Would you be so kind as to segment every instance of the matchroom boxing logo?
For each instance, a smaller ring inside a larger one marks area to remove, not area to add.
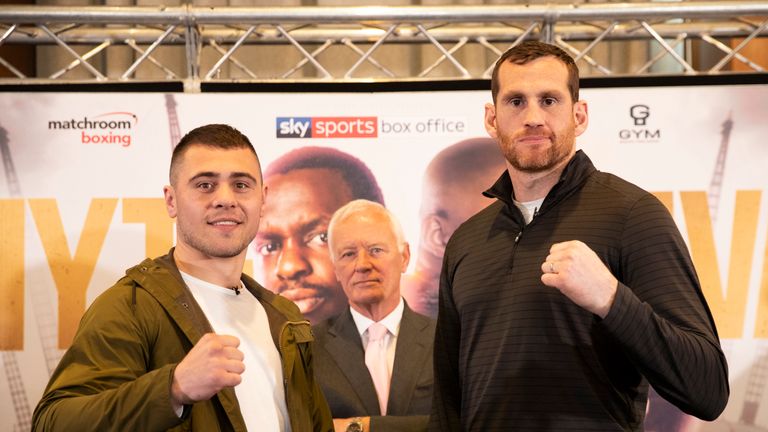
[[[76,130],[81,132],[78,137],[81,144],[118,145],[122,147],[131,146],[132,140],[131,130],[138,124],[138,118],[135,114],[128,112],[108,112],[91,117],[85,116],[81,119],[58,120],[52,120],[48,121],[48,130]]]

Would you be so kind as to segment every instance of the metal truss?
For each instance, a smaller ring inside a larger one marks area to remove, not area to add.
[[[723,2],[651,3],[615,3],[571,5],[398,7],[308,7],[262,8],[181,6],[177,7],[98,7],[0,6],[0,46],[31,45],[59,51],[58,57],[67,60],[45,76],[27,76],[9,60],[0,56],[0,65],[14,76],[0,82],[46,83],[67,81],[90,82],[183,81],[187,90],[194,91],[204,82],[390,81],[488,78],[496,58],[507,48],[526,39],[537,39],[560,45],[575,57],[584,76],[670,74],[717,74],[725,72],[733,61],[742,63],[756,73],[765,73],[764,66],[742,54],[742,49],[768,32],[768,1],[729,1]],[[641,54],[624,66],[615,66],[617,54],[632,42],[641,44]],[[720,54],[718,60],[705,64],[695,61],[691,47],[694,42]],[[123,58],[121,69],[115,72],[116,58]]]

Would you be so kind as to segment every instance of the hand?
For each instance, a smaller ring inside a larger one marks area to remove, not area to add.
[[[543,273],[540,280],[546,285],[556,288],[576,304],[585,309],[603,318],[607,315],[613,303],[618,285],[618,281],[593,250],[581,241],[568,241],[552,245],[550,252],[541,268]]]
[[[245,369],[243,361],[244,355],[238,348],[240,340],[233,336],[208,333],[203,336],[176,367],[171,388],[171,395],[173,407],[178,410],[182,405],[209,399],[223,388],[236,386],[242,381],[241,375]]]

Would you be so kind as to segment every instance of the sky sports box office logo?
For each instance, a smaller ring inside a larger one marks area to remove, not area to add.
[[[378,124],[377,117],[276,117],[276,134],[277,138],[374,138],[378,136]]]
[[[396,135],[404,136],[411,135],[436,134],[445,135],[465,133],[466,128],[466,122],[464,118],[443,117],[395,118],[381,118],[374,116],[366,117],[276,117],[276,138],[374,138],[385,135],[389,136]]]

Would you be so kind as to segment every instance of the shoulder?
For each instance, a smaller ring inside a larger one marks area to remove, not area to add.
[[[475,242],[479,239],[484,237],[477,235],[488,230],[492,225],[494,221],[503,210],[506,205],[498,199],[477,213],[461,224],[450,237],[446,250],[456,243],[460,244],[468,241]]]
[[[322,345],[324,341],[331,337],[343,336],[341,329],[346,319],[351,320],[351,316],[348,316],[348,312],[342,312],[342,313],[324,320],[313,326],[312,330],[318,343]],[[354,325],[353,322],[347,324]]]
[[[102,319],[109,319],[120,315],[120,311],[129,311],[135,315],[137,311],[142,311],[148,308],[153,310],[162,308],[154,296],[145,289],[147,285],[151,285],[153,279],[144,277],[151,268],[161,267],[163,272],[167,271],[162,264],[152,259],[146,259],[140,263],[126,270],[126,274],[113,285],[96,297],[88,309],[86,315],[95,313],[102,315]]]
[[[599,207],[601,203],[610,207],[624,207],[634,217],[671,218],[669,211],[662,201],[654,194],[614,174],[597,171],[590,178],[584,191],[590,198],[590,202],[593,207]]]
[[[406,305],[403,315],[402,321],[403,325],[411,327],[423,332],[434,335],[436,327],[436,320],[432,318],[414,311]]]
[[[326,344],[329,337],[329,329],[330,329],[328,320],[324,320],[316,325],[312,326],[312,333],[314,337],[315,342],[315,346],[321,351],[325,350]]]
[[[589,178],[586,185],[585,190],[594,192],[598,192],[608,199],[622,198],[632,201],[636,201],[653,195],[644,189],[614,174],[600,171],[595,171]]]
[[[86,311],[83,319],[84,323],[96,318],[100,320],[109,319],[113,319],[132,309],[134,309],[139,300],[140,296],[143,302],[145,294],[142,290],[137,290],[137,284],[130,278],[125,276],[96,297]],[[141,295],[137,291],[142,291]]]

